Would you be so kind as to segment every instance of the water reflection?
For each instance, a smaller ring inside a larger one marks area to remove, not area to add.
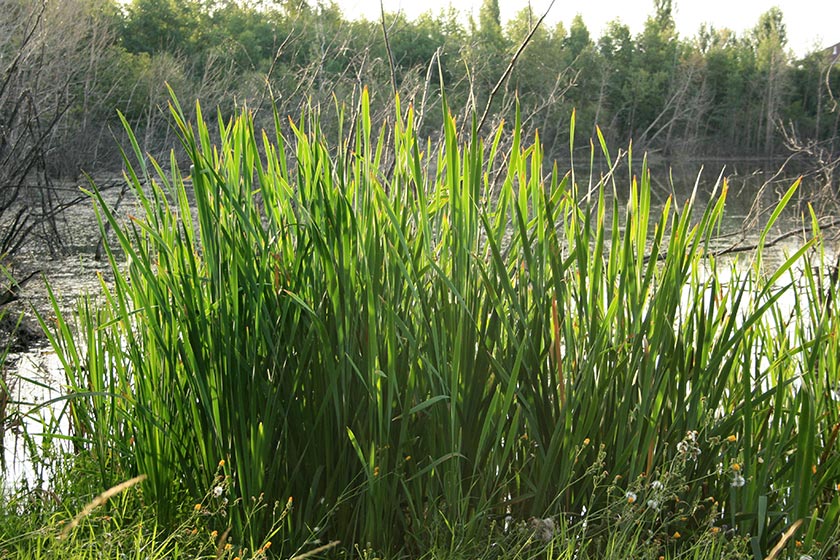
[[[43,436],[43,426],[51,427],[48,433],[69,433],[69,425],[62,409],[64,401],[48,404],[62,396],[63,373],[59,359],[51,348],[39,347],[8,356],[8,362],[12,367],[13,377],[9,385],[11,407],[19,410],[21,414],[15,414],[7,427],[3,443],[3,481],[6,491],[24,486],[31,489],[39,485],[47,486],[51,477],[51,460],[57,451],[69,449],[68,442]]]

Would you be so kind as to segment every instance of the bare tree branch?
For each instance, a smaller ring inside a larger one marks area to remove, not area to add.
[[[381,25],[383,33],[386,50],[388,58],[390,74],[390,79],[393,92],[395,96],[398,94],[394,61],[389,39],[388,30],[386,26],[384,6],[382,0],[380,0],[380,5]]]
[[[554,4],[556,0],[552,0],[541,17],[533,26],[514,54],[504,72],[495,85],[491,92],[484,110],[476,129],[480,131],[489,115],[490,109],[496,95],[501,87],[506,81],[512,72],[520,55],[530,42],[536,31],[547,16]]]

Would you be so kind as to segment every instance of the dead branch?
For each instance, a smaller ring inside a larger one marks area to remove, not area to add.
[[[390,79],[393,92],[395,96],[398,94],[397,88],[395,66],[389,38],[388,30],[386,26],[384,6],[382,0],[380,0],[380,6],[381,24],[389,66]]]
[[[505,70],[493,88],[486,104],[482,115],[478,122],[477,131],[481,130],[489,114],[494,99],[501,87],[507,80],[514,68],[519,57],[530,42],[535,33],[549,13],[556,0],[552,0],[543,14],[533,26],[514,54]]]

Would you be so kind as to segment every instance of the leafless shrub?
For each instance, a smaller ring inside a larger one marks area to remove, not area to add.
[[[71,137],[68,114],[77,96],[77,90],[84,87],[98,43],[95,28],[78,1],[54,2],[27,0],[0,0],[0,127],[0,223],[3,227],[0,236],[0,255],[15,253],[32,234],[41,234],[52,252],[60,249],[61,242],[56,222],[65,201],[60,200],[52,182],[57,171],[67,171],[68,145],[86,146],[90,144]]]
[[[826,141],[819,141],[811,139],[803,139],[798,133],[793,122],[786,125],[780,123],[778,127],[783,136],[785,146],[792,156],[796,158],[805,165],[804,173],[816,184],[817,188],[810,190],[808,202],[820,210],[837,210],[837,201],[840,189],[836,172],[840,166],[840,153],[832,153],[833,139]]]

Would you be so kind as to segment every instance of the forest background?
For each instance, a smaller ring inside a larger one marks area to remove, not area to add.
[[[299,1],[238,2],[233,0],[70,0],[59,2],[0,0],[0,216],[14,223],[0,235],[0,254],[14,253],[28,233],[41,228],[61,207],[43,187],[58,178],[77,179],[82,171],[99,175],[121,168],[118,144],[126,145],[116,110],[122,111],[148,153],[160,155],[173,145],[172,129],[167,123],[165,82],[184,100],[200,98],[205,107],[218,107],[224,116],[245,103],[261,118],[270,118],[272,103],[281,115],[298,116],[305,105],[321,107],[324,129],[337,126],[334,100],[355,108],[363,86],[369,86],[376,120],[392,114],[394,89],[418,110],[420,135],[439,137],[442,125],[440,85],[443,81],[450,106],[465,116],[472,110],[483,117],[484,132],[511,114],[518,99],[526,132],[538,130],[548,161],[568,159],[569,116],[576,110],[576,147],[586,151],[598,125],[611,145],[625,145],[632,139],[635,151],[668,160],[689,159],[697,161],[754,158],[771,163],[793,155],[825,171],[833,171],[838,151],[840,73],[834,69],[838,57],[828,48],[796,59],[788,48],[784,16],[777,7],[760,15],[753,28],[742,32],[701,26],[693,37],[681,37],[675,29],[672,0],[655,0],[643,30],[635,36],[619,19],[611,23],[601,37],[593,37],[579,15],[570,25],[536,26],[541,15],[525,8],[507,23],[500,20],[498,0],[484,0],[476,18],[465,19],[454,9],[409,20],[402,14],[384,13],[380,21],[348,21],[335,3]],[[823,173],[822,184],[833,182],[833,173]],[[31,199],[39,204],[15,204]]]

